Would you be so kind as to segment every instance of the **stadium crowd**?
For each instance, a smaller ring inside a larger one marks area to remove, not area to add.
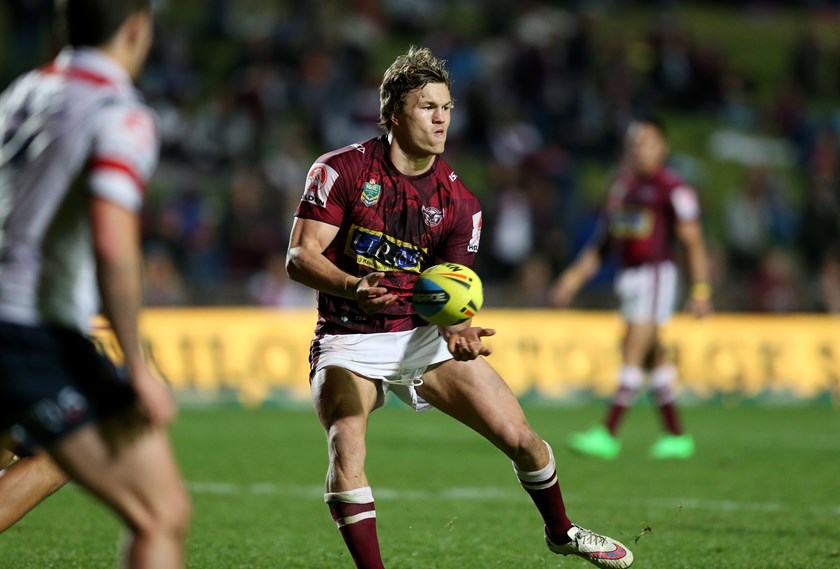
[[[825,102],[840,92],[840,48],[826,43],[807,23],[794,43],[773,47],[786,52],[786,75],[769,87],[755,70],[743,68],[720,46],[693,36],[680,18],[680,2],[661,2],[662,11],[638,37],[617,37],[600,31],[618,2],[578,2],[575,10],[550,2],[395,0],[236,2],[229,0],[161,2],[155,49],[139,85],[157,112],[163,145],[161,164],[148,194],[144,225],[148,305],[258,304],[268,306],[312,305],[312,295],[287,279],[282,258],[309,164],[323,151],[378,135],[378,80],[387,61],[410,43],[428,46],[449,62],[456,106],[446,152],[484,204],[485,225],[478,271],[484,279],[489,306],[547,306],[548,282],[572,260],[590,234],[629,120],[642,110],[662,113],[675,131],[687,117],[715,124],[710,155],[740,164],[743,182],[737,187],[723,187],[713,170],[675,145],[674,164],[700,192],[714,265],[715,306],[719,310],[773,312],[814,311],[840,313],[840,115]],[[22,69],[49,57],[35,48],[49,29],[52,0],[10,0],[4,11],[10,50],[0,76],[2,87]],[[609,266],[578,299],[580,307],[607,308],[612,302]],[[775,17],[773,3],[749,2],[730,7],[734,16],[749,21]],[[809,1],[802,21],[840,17],[836,5]]]

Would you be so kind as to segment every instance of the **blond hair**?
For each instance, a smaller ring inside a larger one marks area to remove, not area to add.
[[[444,83],[449,90],[450,86],[449,74],[445,67],[445,61],[434,56],[428,48],[419,48],[412,45],[405,54],[399,56],[385,72],[380,88],[380,118],[378,124],[385,132],[390,132],[392,125],[392,115],[400,111],[404,106],[407,94],[430,83]]]

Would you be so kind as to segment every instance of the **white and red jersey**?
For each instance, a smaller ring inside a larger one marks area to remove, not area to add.
[[[0,319],[26,325],[55,324],[86,331],[99,305],[89,218],[89,202],[93,197],[105,199],[134,212],[141,207],[145,185],[157,165],[159,148],[155,120],[124,69],[100,51],[90,48],[64,50],[51,64],[20,76],[0,97]]]
[[[318,292],[319,319],[316,332],[328,334],[394,332],[408,330],[427,324],[416,313],[410,299],[413,285],[419,273],[433,264],[446,261],[473,266],[478,249],[482,224],[480,203],[439,155],[429,171],[417,176],[408,176],[398,171],[389,159],[387,137],[383,135],[360,144],[355,144],[321,156],[311,167],[296,216],[331,224],[338,228],[338,234],[324,252],[325,256],[341,269],[358,277],[379,270],[386,274],[379,284],[399,297],[380,314],[366,315],[355,301]]]
[[[605,210],[605,226],[608,251],[617,253],[623,267],[634,267],[673,259],[676,234],[676,227],[679,222],[699,219],[700,211],[696,192],[669,168],[663,168],[651,176],[645,177],[632,173],[620,175],[611,188]]]

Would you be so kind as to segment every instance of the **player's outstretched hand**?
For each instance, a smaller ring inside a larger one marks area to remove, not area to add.
[[[483,345],[481,338],[495,335],[496,331],[493,329],[478,327],[468,327],[458,330],[450,330],[446,337],[448,348],[456,361],[466,361],[473,360],[480,356],[489,356],[493,351]]]
[[[378,286],[378,284],[384,276],[384,272],[374,272],[364,276],[358,282],[355,287],[355,297],[361,309],[367,314],[372,314],[380,312],[395,301],[398,298],[396,294],[389,293],[387,288]]]

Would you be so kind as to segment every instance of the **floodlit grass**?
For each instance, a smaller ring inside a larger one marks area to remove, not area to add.
[[[624,432],[624,454],[611,464],[570,455],[561,444],[569,431],[590,426],[602,416],[603,407],[526,406],[534,427],[554,445],[564,494],[573,521],[621,538],[636,552],[636,567],[648,569],[826,569],[840,566],[838,473],[840,469],[840,418],[831,407],[695,407],[685,410],[685,420],[698,441],[698,456],[686,462],[652,463],[645,455],[657,431],[657,420],[649,407],[639,407],[629,416]],[[326,462],[321,429],[309,409],[184,410],[172,434],[194,499],[195,517],[188,543],[189,567],[214,569],[345,568],[353,567],[320,495]],[[589,568],[583,560],[553,556],[542,545],[541,524],[526,494],[518,487],[508,461],[476,435],[436,412],[418,416],[402,407],[389,406],[375,414],[370,425],[368,471],[377,501],[380,540],[386,565],[393,569]],[[0,538],[0,567],[15,569],[111,569],[120,538],[119,525],[76,487],[67,487],[51,498]]]

